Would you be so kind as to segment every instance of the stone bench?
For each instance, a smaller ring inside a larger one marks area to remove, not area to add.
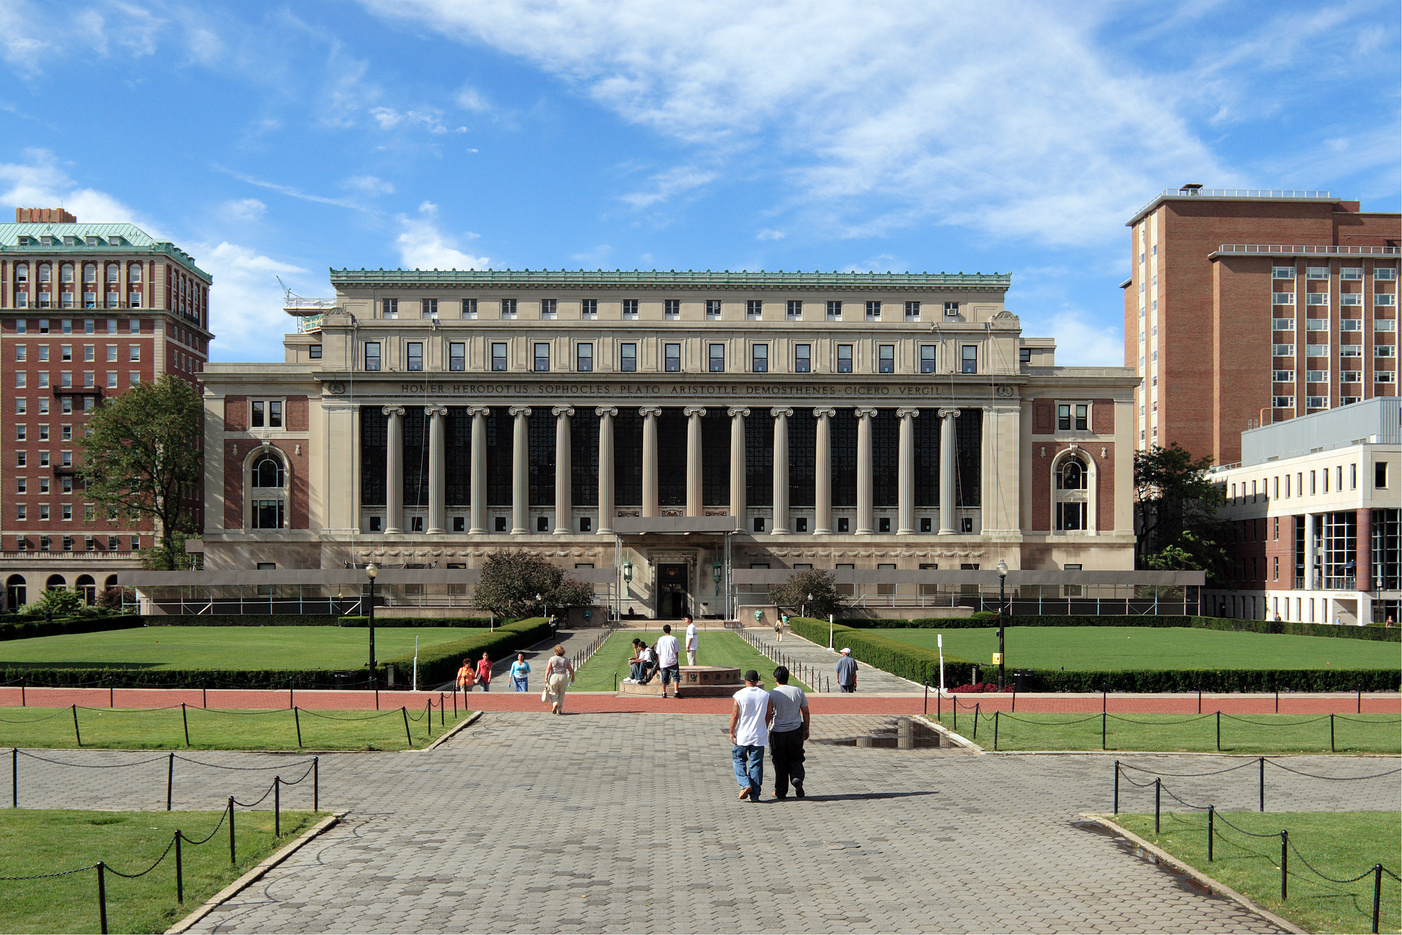
[[[739,667],[703,666],[682,665],[680,669],[680,693],[682,697],[729,697],[744,687]],[[659,673],[646,685],[623,682],[619,684],[619,695],[660,697],[663,692]]]

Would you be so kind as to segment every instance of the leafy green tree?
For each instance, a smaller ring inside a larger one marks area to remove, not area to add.
[[[783,584],[771,586],[769,590],[769,598],[775,605],[788,610],[804,610],[808,616],[820,618],[839,613],[843,607],[843,599],[836,589],[835,576],[832,572],[816,570],[797,570]]]
[[[26,605],[23,610],[25,614],[42,615],[47,613],[56,618],[70,616],[79,613],[85,605],[82,595],[66,588],[54,588],[43,592],[38,599]]]
[[[1135,455],[1136,552],[1139,567],[1162,570],[1202,570],[1208,573],[1210,583],[1217,579],[1225,566],[1225,552],[1221,544],[1221,524],[1217,515],[1224,501],[1221,489],[1207,476],[1213,460],[1209,457],[1194,459],[1189,451],[1174,443],[1167,448],[1156,446]]]
[[[510,618],[520,618],[543,614],[547,605],[552,608],[591,605],[594,601],[593,589],[589,584],[566,579],[563,571],[540,556],[524,550],[503,550],[490,555],[483,564],[474,597],[476,607],[495,615]]]
[[[201,481],[203,406],[195,389],[184,381],[168,374],[155,382],[140,383],[96,409],[86,424],[91,434],[82,442],[85,455],[81,471],[88,485],[87,494],[103,511],[154,521],[158,543],[146,556],[148,567],[163,569],[183,568],[175,556],[183,554],[183,544],[177,549],[177,536],[197,532],[189,507]]]

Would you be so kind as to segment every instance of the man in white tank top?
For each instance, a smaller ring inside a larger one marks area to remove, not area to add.
[[[759,676],[756,670],[750,669],[743,674],[746,687],[735,694],[729,730],[730,739],[733,745],[732,755],[735,774],[740,787],[739,799],[758,802],[762,788],[764,749],[768,742],[768,725],[774,714],[774,707],[768,692],[759,687]]]

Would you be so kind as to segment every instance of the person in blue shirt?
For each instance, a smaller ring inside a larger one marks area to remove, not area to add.
[[[518,653],[515,661],[510,665],[510,676],[515,692],[528,692],[528,677],[530,670],[529,663],[525,662],[525,653]]]

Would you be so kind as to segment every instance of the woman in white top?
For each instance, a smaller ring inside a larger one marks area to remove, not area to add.
[[[547,695],[551,698],[552,712],[556,714],[562,714],[567,685],[574,681],[575,672],[571,663],[566,656],[563,646],[557,644],[554,648],[554,654],[549,660],[545,668]]]

